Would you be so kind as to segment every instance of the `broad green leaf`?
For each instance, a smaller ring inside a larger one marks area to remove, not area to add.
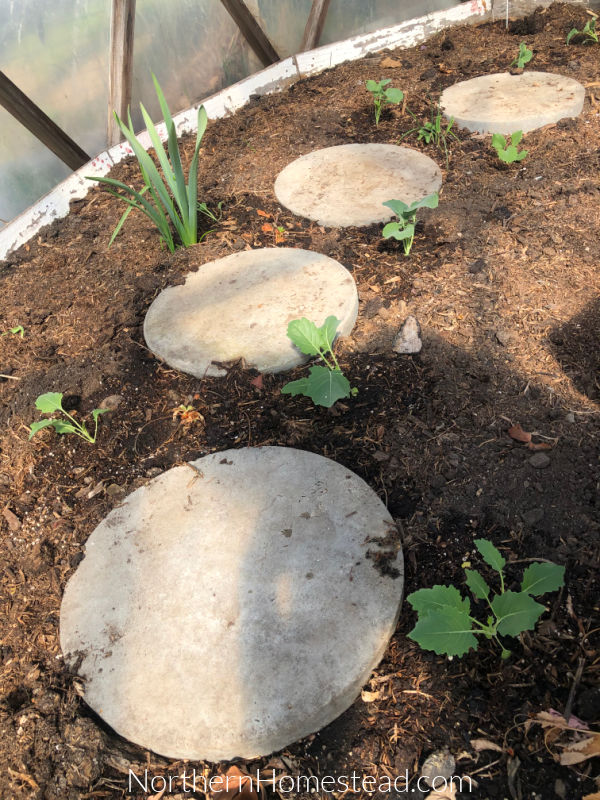
[[[523,136],[523,132],[520,130],[511,134],[511,142],[516,148],[520,142],[521,141]]]
[[[432,208],[432,209],[437,207],[439,202],[439,197],[438,193],[433,193],[419,200],[415,201],[408,207],[407,211],[414,211],[420,208],[425,207]]]
[[[51,392],[38,396],[35,403],[37,409],[44,413],[52,413],[56,411],[62,410],[62,400],[63,394],[56,392]]]
[[[300,379],[286,383],[281,389],[281,393],[295,396],[299,395],[308,396],[308,376]]]
[[[31,424],[30,429],[29,440],[40,430],[51,425],[54,420],[47,418],[42,419]]]
[[[484,600],[489,597],[491,590],[489,586],[481,574],[477,570],[465,569],[466,581],[468,587],[472,593],[477,599]]]
[[[564,581],[565,567],[557,564],[546,562],[535,562],[528,567],[524,573],[521,588],[522,592],[535,596],[539,596],[550,592],[554,592],[564,585]]]
[[[497,630],[502,635],[516,636],[526,630],[533,630],[539,618],[545,610],[544,606],[538,603],[526,592],[514,592],[509,590],[499,595],[495,596],[491,603],[492,610],[498,619]]]
[[[75,433],[81,435],[80,431],[77,427],[70,423],[64,421],[60,419],[51,419],[50,422],[55,431],[60,434]]]
[[[104,408],[99,408],[92,410],[92,416],[95,422],[97,420],[99,416],[111,410],[112,409]]]
[[[303,353],[309,355],[318,355],[322,349],[326,346],[326,342],[320,329],[311,321],[304,317],[300,319],[290,321],[287,330],[287,334],[295,346]]]
[[[409,208],[407,204],[402,201],[398,200],[383,201],[383,205],[391,209],[397,216],[401,217]]]
[[[497,150],[506,148],[507,143],[506,139],[503,135],[495,132],[492,136],[492,146]]]
[[[431,588],[420,589],[410,594],[406,599],[418,614],[427,614],[433,611],[448,607],[457,609],[462,613],[469,615],[470,609],[470,602],[468,598],[463,598],[457,587],[451,586],[436,585]]]
[[[394,221],[385,225],[382,231],[382,236],[385,238],[393,238],[400,241],[414,237],[414,225],[409,223],[404,225],[400,222]]]
[[[375,93],[379,91],[380,89],[379,83],[373,80],[367,80],[366,83],[366,87],[369,92]]]
[[[475,636],[472,631],[472,623],[467,613],[462,611],[457,608],[448,606],[431,612],[424,617],[420,617],[416,625],[408,635],[410,639],[417,642],[422,648],[435,651],[438,655],[444,654],[450,656],[461,656],[468,652],[471,648],[476,649],[478,644]]]
[[[321,335],[322,349],[331,352],[333,344],[337,334],[337,329],[341,321],[334,316],[328,316],[322,326],[318,329]]]
[[[310,397],[317,406],[330,407],[338,400],[350,396],[351,387],[346,377],[338,370],[331,370],[319,365],[310,367],[306,395]]]
[[[387,102],[397,104],[401,102],[404,97],[404,93],[400,89],[394,88],[390,88],[385,91],[385,95]]]
[[[493,544],[489,540],[483,539],[477,539],[473,542],[486,563],[498,572],[502,572],[506,562],[504,558]]]

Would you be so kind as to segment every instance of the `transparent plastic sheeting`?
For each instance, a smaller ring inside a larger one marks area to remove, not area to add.
[[[108,58],[111,4],[108,0],[0,0],[0,62],[5,73],[92,157],[105,149],[108,111]],[[136,9],[132,114],[136,130],[144,127],[139,108],[141,99],[155,120],[161,117],[151,79],[152,70],[157,75],[174,113],[260,69],[261,65],[244,40],[234,22],[218,0],[137,0]],[[0,220],[7,222],[68,176],[70,170],[7,112],[0,107]]]
[[[0,0],[0,61],[3,71],[92,157],[105,149],[108,108],[108,57],[111,0]],[[136,129],[144,128],[138,106],[141,99],[156,121],[160,114],[151,80],[151,71],[156,73],[174,113],[262,68],[219,0],[137,0],[135,29],[132,113]],[[0,227],[38,199],[69,174],[69,169],[0,107]],[[450,8],[457,0],[331,0],[321,45],[381,28],[436,10]],[[281,58],[298,51],[312,0],[246,0],[249,7],[269,35]]]
[[[319,44],[324,45],[345,39],[355,35],[367,33],[436,11],[443,10],[455,6],[459,0],[331,0],[324,28]],[[255,15],[281,57],[285,57],[294,54],[298,51],[313,0],[248,0],[247,5]]]

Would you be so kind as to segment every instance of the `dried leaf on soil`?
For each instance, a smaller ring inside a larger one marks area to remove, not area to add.
[[[210,795],[211,800],[257,800],[262,797],[263,793],[262,786],[258,792],[250,775],[240,770],[236,765],[232,765],[224,774],[219,774],[212,777],[211,784],[214,788]],[[221,789],[217,788],[220,784],[223,788]],[[217,780],[221,777],[221,781]]]
[[[561,765],[573,765],[584,761],[595,756],[600,756],[600,733],[597,733],[592,736],[580,741],[562,746],[565,748],[560,757],[560,761]]]
[[[503,752],[503,748],[499,745],[486,739],[480,738],[478,739],[472,739],[470,742],[471,746],[476,752],[480,752],[486,750],[490,750],[499,752]]]
[[[549,450],[553,449],[551,444],[542,442],[540,443],[536,443],[529,441],[527,445],[527,449],[534,451]]]
[[[532,437],[531,433],[524,431],[520,425],[516,424],[508,429],[508,434],[513,440],[518,441],[524,443],[530,443]]]

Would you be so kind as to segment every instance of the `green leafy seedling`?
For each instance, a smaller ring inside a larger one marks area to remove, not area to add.
[[[157,228],[163,241],[171,252],[175,251],[176,239],[173,234],[173,228],[182,246],[187,247],[198,243],[197,215],[199,210],[212,217],[205,204],[199,204],[197,196],[199,151],[208,120],[204,105],[198,110],[196,143],[189,171],[189,179],[186,183],[177,141],[176,128],[161,88],[153,74],[154,85],[164,119],[168,137],[166,151],[154,124],[144,106],[140,104],[142,115],[159,162],[161,172],[135,135],[130,112],[127,125],[115,114],[115,118],[120,129],[136,156],[144,184],[143,188],[138,192],[120,181],[105,177],[88,177],[109,187],[108,192],[126,203],[128,207],[120,219],[110,239],[109,246],[113,243],[131,211],[137,209],[146,215]]]
[[[0,336],[5,336],[10,334],[19,335],[22,339],[24,336],[24,330],[23,326],[19,325],[6,330]]]
[[[496,133],[492,135],[492,145],[496,151],[499,159],[503,162],[508,164],[521,161],[525,159],[530,151],[526,150],[518,150],[518,146],[523,136],[523,131],[518,131],[510,134],[510,144],[508,144],[506,139],[503,135]]]
[[[400,200],[392,200],[384,202],[383,205],[389,208],[397,215],[398,219],[385,225],[382,231],[383,238],[394,238],[402,242],[405,255],[409,255],[412,247],[414,238],[416,221],[416,213],[418,209],[423,207],[434,208],[438,206],[439,198],[438,193],[433,193],[409,205]]]
[[[529,49],[527,47],[525,43],[521,42],[519,47],[519,51],[517,57],[511,62],[510,67],[516,66],[519,69],[523,69],[526,64],[530,62],[533,56],[533,52]]]
[[[583,36],[583,44],[599,44],[599,36],[596,30],[596,17],[594,17],[587,21],[583,29],[580,31],[576,28],[571,29],[566,39],[567,46],[575,36]]]
[[[418,622],[408,636],[424,649],[432,650],[439,655],[462,656],[470,650],[478,647],[477,635],[494,640],[500,648],[500,655],[505,660],[511,654],[498,637],[503,636],[517,636],[525,630],[533,630],[537,622],[546,609],[532,598],[560,589],[564,582],[565,567],[548,562],[534,562],[524,572],[519,592],[506,590],[504,571],[506,560],[491,542],[485,539],[477,539],[474,543],[486,564],[499,574],[499,592],[494,592],[479,570],[465,568],[466,584],[474,598],[487,604],[491,613],[484,624],[471,615],[471,604],[468,597],[463,597],[457,587],[436,585],[432,588],[417,590],[406,598],[418,615]]]
[[[91,414],[94,421],[94,434],[90,434],[84,424],[79,422],[62,407],[62,393],[51,392],[38,396],[35,404],[37,409],[45,414],[60,413],[68,419],[45,418],[33,423],[30,427],[29,439],[36,435],[42,428],[52,426],[58,434],[74,434],[88,442],[93,444],[96,440],[98,425],[98,419],[101,414],[106,413],[110,409],[94,409]]]
[[[373,96],[375,119],[376,126],[380,125],[379,124],[382,108],[386,104],[398,104],[404,99],[404,93],[399,89],[387,86],[391,83],[391,79],[383,79],[378,82],[371,80],[366,80],[366,88]]]
[[[359,390],[350,387],[349,381],[343,374],[333,351],[333,345],[340,322],[335,316],[329,316],[321,327],[317,327],[314,323],[306,318],[291,321],[288,325],[287,334],[295,346],[304,354],[319,357],[326,366],[318,365],[309,367],[309,376],[285,384],[282,389],[282,393],[294,396],[299,395],[310,397],[315,405],[330,407],[339,399],[356,395]]]

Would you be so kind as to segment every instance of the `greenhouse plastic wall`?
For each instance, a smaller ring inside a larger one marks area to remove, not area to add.
[[[3,71],[92,157],[106,147],[108,60],[111,3],[107,0],[0,0],[0,51]],[[138,104],[142,100],[155,120],[160,116],[150,74],[155,71],[173,111],[183,109],[259,70],[261,65],[219,0],[136,0],[132,113],[136,128],[143,128]],[[4,110],[0,108],[0,228],[70,174],[70,170]],[[332,0],[321,40],[321,45],[391,25],[436,10],[452,7],[456,0]],[[298,51],[312,0],[247,0],[247,4],[283,58]]]

